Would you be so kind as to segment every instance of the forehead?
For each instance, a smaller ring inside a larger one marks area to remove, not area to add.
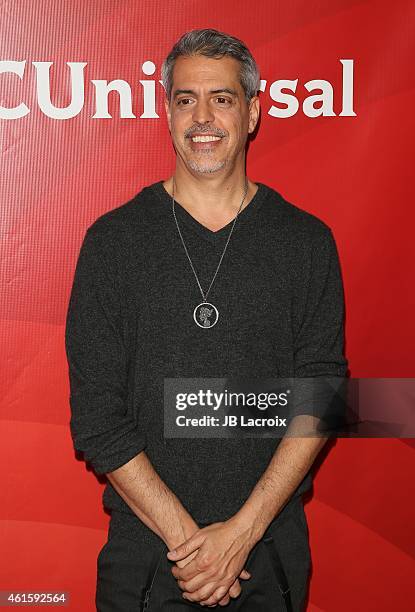
[[[239,81],[240,64],[234,57],[225,56],[218,59],[197,55],[188,57],[183,56],[179,56],[176,60],[173,71],[173,82],[174,88],[190,88],[191,85],[196,86],[202,86],[205,84],[211,86],[215,85],[222,86],[232,86],[240,91],[243,91]]]

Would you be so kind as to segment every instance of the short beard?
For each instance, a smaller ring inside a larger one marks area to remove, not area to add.
[[[207,165],[202,162],[198,162],[194,160],[190,160],[188,163],[189,168],[194,171],[201,174],[210,173],[214,173],[222,169],[226,164],[228,160],[223,160],[219,161],[212,165],[212,164]]]

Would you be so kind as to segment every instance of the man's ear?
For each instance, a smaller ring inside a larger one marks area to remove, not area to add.
[[[251,133],[254,131],[259,118],[260,108],[259,96],[253,96],[249,103],[249,127],[248,132]]]
[[[171,118],[170,107],[169,102],[166,96],[164,98],[164,103],[167,121],[168,123],[169,130],[171,133]]]

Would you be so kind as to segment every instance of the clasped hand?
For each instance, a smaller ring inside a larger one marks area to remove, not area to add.
[[[177,562],[182,560],[181,567],[176,563],[171,570],[178,582],[179,587],[184,591],[183,598],[208,606],[226,605],[230,599],[239,596],[241,589],[238,577],[245,580],[252,576],[243,567],[253,545],[249,536],[249,530],[238,527],[230,521],[214,523],[198,530],[192,536],[173,551],[166,553],[169,559]],[[187,557],[189,561],[183,567],[183,560],[187,562]]]

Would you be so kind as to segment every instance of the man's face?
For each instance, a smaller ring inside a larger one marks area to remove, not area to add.
[[[177,58],[173,72],[173,84],[170,104],[165,100],[167,119],[173,142],[178,158],[193,173],[213,173],[244,160],[245,146],[248,134],[254,130],[259,116],[259,100],[257,96],[253,97],[248,106],[243,89],[239,81],[239,62],[230,56],[217,59],[197,55],[190,57],[181,56]]]

